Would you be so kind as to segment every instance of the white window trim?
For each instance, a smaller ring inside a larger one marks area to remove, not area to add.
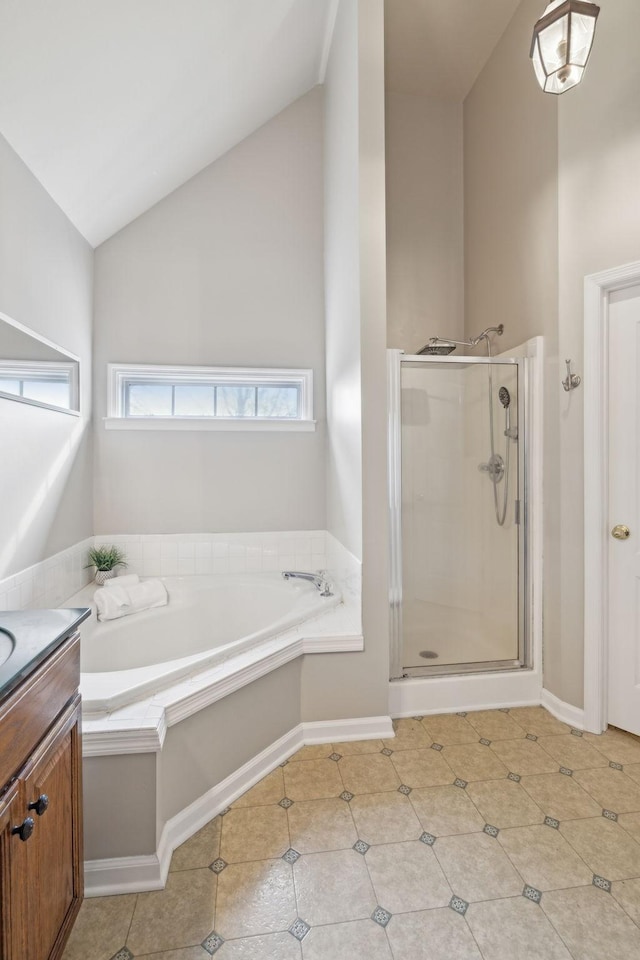
[[[75,416],[79,416],[79,397],[78,362],[36,361],[6,360],[0,360],[0,376],[7,379],[30,380],[36,380],[53,378],[57,376],[64,380],[69,386],[69,407],[63,407],[11,393],[0,391],[0,397],[34,406]]]
[[[108,377],[108,398],[107,415],[104,419],[105,429],[129,430],[276,431],[306,432],[315,430],[316,422],[313,418],[313,373],[311,369],[217,367],[200,367],[192,366],[117,364],[107,365]],[[165,380],[169,383],[187,383],[209,379],[221,382],[246,384],[253,381],[263,384],[288,382],[300,386],[300,418],[247,417],[246,418],[157,416],[143,417],[125,417],[123,406],[123,388],[126,381],[134,378],[138,381],[152,381]]]

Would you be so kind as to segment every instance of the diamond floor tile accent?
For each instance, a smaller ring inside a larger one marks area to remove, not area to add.
[[[570,769],[565,767],[560,767],[559,770],[560,773],[566,776],[572,777],[573,775],[573,770]]]
[[[558,820],[554,818],[547,816],[544,820],[545,825],[554,829],[559,829],[560,824]]]
[[[407,796],[412,792],[412,788],[404,784],[403,784],[399,787],[398,788],[398,792],[406,796]]]
[[[527,734],[526,735],[526,739],[533,741],[537,741],[538,737],[536,735],[529,733]]]
[[[619,763],[611,761],[609,763],[609,767],[616,770],[621,771],[623,770],[623,765]]]
[[[219,813],[219,817],[223,817],[230,812],[231,812],[231,806],[228,806]]]
[[[594,874],[592,882],[594,886],[606,892],[611,892],[611,881],[607,880],[607,879]]]
[[[508,779],[514,782],[518,783],[522,780],[520,775],[515,773],[509,772],[507,779]]]
[[[392,914],[383,908],[378,905],[371,916],[371,919],[382,927],[386,927],[392,918]]]
[[[618,820],[618,814],[614,812],[607,809],[603,809],[602,814],[603,817],[612,821],[617,822]]]
[[[223,937],[222,937],[214,931],[202,942],[202,946],[207,953],[213,955],[218,951],[225,941]]]
[[[299,941],[302,941],[310,931],[311,927],[304,920],[297,918],[289,929],[289,933]]]
[[[363,855],[370,849],[370,845],[360,839],[353,845],[353,849],[357,852]]]
[[[538,904],[541,902],[542,896],[542,892],[531,886],[525,885],[522,896]]]
[[[299,858],[300,860],[301,855],[298,851],[292,848],[289,848],[282,857],[284,861],[291,864],[295,863]]]
[[[340,795],[340,799],[345,800],[343,801],[349,802],[353,799],[354,795],[348,791],[343,791]]]
[[[342,755],[334,752],[335,753],[333,753],[329,755],[329,759],[335,762],[338,762],[342,757]]]
[[[468,716],[468,713],[464,711],[460,711],[462,712],[457,712],[457,716],[463,717],[463,718]]]
[[[468,785],[468,782],[460,778],[456,778],[453,785],[461,789],[466,789]]]
[[[423,843],[429,846],[433,846],[435,843],[437,838],[433,835],[427,832],[423,832],[419,839]]]
[[[450,900],[449,907],[457,913],[463,916],[466,914],[469,904],[463,899],[459,897],[454,895]]]
[[[122,947],[110,960],[134,960],[133,954],[125,947]]]
[[[279,801],[279,805],[284,809],[289,809],[293,805],[294,801],[287,797],[285,797]]]
[[[574,728],[573,727],[570,731],[571,735],[578,737],[582,737],[583,736],[583,732]]]
[[[214,873],[219,875],[228,865],[226,861],[222,858],[218,858],[209,865],[209,869],[213,871]]]
[[[388,757],[392,755],[394,751],[388,748],[384,748],[380,751],[383,755]]]
[[[499,828],[489,824],[486,824],[483,829],[483,832],[492,837],[496,839],[499,833]]]
[[[433,743],[430,748],[438,752],[443,750],[443,745],[442,745],[438,743]]]
[[[480,738],[479,743],[486,746],[490,746],[491,745],[491,741],[485,738]]]

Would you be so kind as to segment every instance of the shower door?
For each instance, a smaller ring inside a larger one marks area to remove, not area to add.
[[[525,360],[514,359],[412,357],[390,350],[390,468],[392,552],[391,618],[392,638],[392,677],[510,669],[527,664],[525,566],[526,502],[524,458],[526,421],[524,407]]]

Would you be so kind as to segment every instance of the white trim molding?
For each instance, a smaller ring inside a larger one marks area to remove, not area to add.
[[[607,540],[608,499],[608,350],[609,296],[614,292],[640,283],[640,260],[585,277],[584,288],[584,556],[584,728],[590,732],[600,733],[607,727],[608,612],[607,608],[608,588]]]
[[[207,367],[176,365],[144,365],[109,363],[107,367],[107,416],[104,420],[106,429],[205,430],[316,430],[313,415],[313,369],[228,367]],[[215,415],[207,416],[174,415],[172,402],[172,413],[160,416],[129,414],[128,406],[129,387],[133,385],[162,385],[172,388],[183,386],[203,385],[213,389],[238,386],[255,388],[256,415],[248,417]],[[258,390],[264,387],[289,387],[297,389],[298,412],[296,417],[257,416]]]
[[[584,710],[576,707],[561,700],[553,694],[548,689],[543,689],[541,695],[541,705],[546,709],[557,719],[580,731],[584,729]]]
[[[390,716],[380,716],[329,721],[305,722],[299,724],[177,814],[165,823],[156,852],[152,855],[85,861],[85,896],[89,897],[142,892],[161,889],[165,886],[173,851],[253,786],[307,743],[312,744],[342,742],[353,740],[392,738],[394,734]]]

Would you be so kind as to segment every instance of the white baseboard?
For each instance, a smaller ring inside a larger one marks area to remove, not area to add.
[[[464,675],[427,678],[414,678],[391,681],[389,687],[389,712],[392,717],[397,718],[444,713],[493,709],[508,707],[540,705],[542,684],[539,672],[535,670],[520,670],[516,672],[500,672],[489,674]]]
[[[306,743],[313,744],[388,738],[394,735],[390,716],[328,721],[305,722],[298,725],[173,817],[164,826],[156,853],[152,855],[85,861],[85,896],[89,897],[141,892],[162,889],[165,885],[173,851]]]
[[[541,693],[541,705],[545,707],[554,717],[576,729],[584,730],[584,709],[576,707],[561,700],[544,688]]]
[[[158,853],[146,856],[140,856],[84,861],[85,883],[85,897],[106,896],[114,894],[135,893],[162,889],[165,885]]]
[[[387,739],[395,736],[390,715],[332,721],[325,721],[305,722],[301,725],[304,732],[304,743],[309,744],[319,744],[331,742],[341,742],[374,739]]]

